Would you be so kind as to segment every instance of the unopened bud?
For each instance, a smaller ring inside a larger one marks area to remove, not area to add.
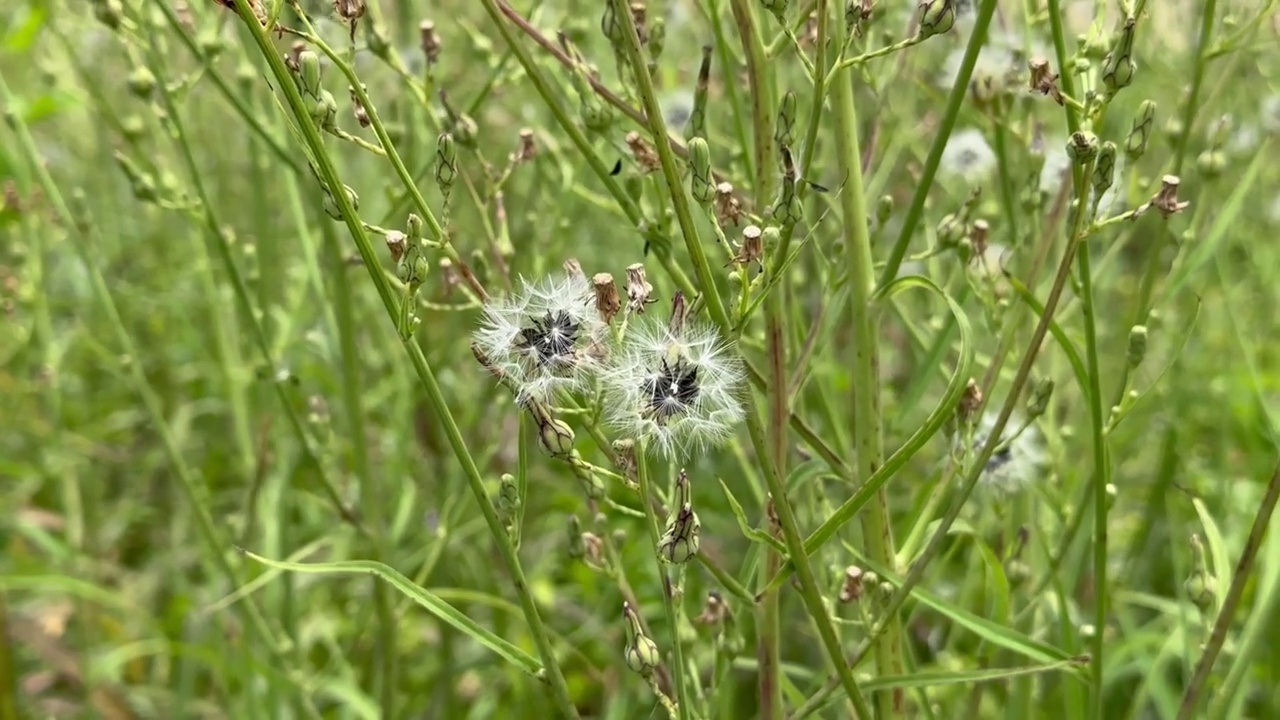
[[[1209,180],[1215,179],[1221,175],[1225,169],[1226,165],[1226,158],[1223,152],[1215,149],[1203,151],[1197,158],[1197,169],[1200,175]]]
[[[300,82],[300,88],[304,94],[313,97],[317,97],[321,89],[321,66],[318,54],[310,50],[304,50],[298,54],[298,74]]]
[[[1136,19],[1130,16],[1126,21],[1116,45],[1106,57],[1102,69],[1102,81],[1110,94],[1114,95],[1121,89],[1129,85],[1136,70],[1136,66],[1131,57],[1132,53]]]
[[[660,539],[657,550],[659,554],[665,561],[676,564],[682,564],[698,553],[700,545],[700,522],[697,515],[693,510],[690,482],[685,471],[681,470],[676,482],[676,510],[669,520],[664,533]]]
[[[340,207],[334,199],[331,193],[326,193],[324,200],[324,210],[330,217],[336,220],[343,220],[343,215]],[[352,210],[358,210],[359,206],[359,198],[356,192],[348,186],[343,185],[343,189],[351,206]]]
[[[554,457],[568,457],[573,450],[575,435],[572,429],[564,422],[544,412],[537,418],[539,427],[539,438],[543,447]]]
[[[624,602],[623,610],[624,614],[626,642],[624,649],[624,657],[629,668],[633,671],[647,677],[661,663],[661,654],[656,644],[645,634],[638,615],[628,602]]]
[[[927,39],[935,35],[946,33],[955,25],[955,10],[953,0],[930,0],[922,5],[923,10],[920,22],[919,33],[920,39]]]
[[[457,176],[457,169],[456,165],[457,153],[456,144],[451,133],[445,132],[438,135],[435,168],[435,180],[442,194],[447,198],[450,193]]]
[[[1126,141],[1126,146],[1125,150],[1126,156],[1131,162],[1141,157],[1144,153],[1153,127],[1156,108],[1155,102],[1146,99],[1141,105],[1132,123],[1131,129]]]
[[[705,128],[707,101],[709,90],[709,81],[713,47],[707,44],[702,49],[702,58],[694,94],[693,107],[690,114],[685,135],[687,140],[697,137],[706,137]]]
[[[1054,383],[1052,379],[1046,377],[1038,381],[1033,388],[1031,395],[1028,399],[1027,404],[1027,414],[1029,419],[1037,418],[1043,415],[1047,410],[1054,388]]]
[[[517,484],[515,478],[509,474],[503,474],[500,479],[499,492],[496,504],[498,510],[506,522],[510,523],[512,517],[517,513],[521,503]]]
[[[660,58],[665,47],[666,31],[666,27],[664,18],[658,16],[650,25],[648,29],[648,40],[647,47],[651,59],[655,61]]]
[[[139,66],[128,75],[127,84],[130,93],[139,98],[144,99],[148,98],[153,91],[156,85],[156,79],[153,73],[149,69],[144,66]]]
[[[1092,180],[1095,195],[1098,199],[1113,185],[1117,151],[1115,144],[1111,140],[1103,143],[1099,151]]]
[[[1096,157],[1100,148],[1098,137],[1094,133],[1087,131],[1077,131],[1071,135],[1067,143],[1066,150],[1069,157],[1078,165],[1085,165]]]
[[[797,95],[792,91],[788,91],[783,96],[779,107],[775,137],[777,144],[781,146],[794,146],[794,128],[797,111]]]
[[[1137,325],[1130,329],[1126,358],[1130,368],[1135,368],[1139,366],[1145,357],[1147,351],[1148,341],[1148,330],[1146,326],[1142,325]]]
[[[696,201],[704,205],[709,205],[715,198],[714,179],[712,175],[710,151],[707,141],[701,137],[694,137],[688,141],[688,160],[691,171],[691,192]]]
[[[875,213],[877,224],[882,228],[891,216],[894,208],[894,198],[890,195],[886,194],[881,196],[877,201]]]
[[[774,220],[785,227],[791,227],[798,223],[803,217],[803,207],[797,191],[797,172],[792,155],[789,148],[782,146],[781,151],[784,170],[779,196],[772,209],[772,216]]]

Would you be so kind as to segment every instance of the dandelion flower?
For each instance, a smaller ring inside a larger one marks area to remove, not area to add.
[[[999,495],[1014,495],[1038,479],[1042,473],[1046,460],[1040,433],[1034,424],[1023,427],[1023,422],[1015,415],[1007,422],[1000,442],[986,464],[979,479],[980,486]],[[972,452],[975,456],[985,444],[996,419],[995,413],[986,413],[973,431]]]
[[[609,419],[614,427],[632,437],[647,441],[662,454],[672,456],[684,451],[715,444],[727,438],[745,414],[737,392],[744,374],[740,360],[712,326],[684,318],[683,299],[677,295],[672,321],[668,324],[650,315],[630,327],[608,370],[603,373]]]
[[[979,130],[969,128],[954,132],[948,140],[940,160],[940,166],[945,173],[962,177],[968,182],[972,183],[982,179],[996,164],[996,155]]]
[[[607,326],[594,304],[592,288],[583,276],[562,274],[532,282],[522,279],[520,292],[486,304],[481,325],[473,334],[474,345],[494,373],[508,382],[517,393],[517,402],[545,401],[560,390],[577,391],[598,371],[606,353]]]

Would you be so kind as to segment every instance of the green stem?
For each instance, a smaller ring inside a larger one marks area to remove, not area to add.
[[[637,450],[637,480],[647,520],[645,524],[649,534],[658,574],[663,586],[663,600],[671,642],[674,683],[678,700],[677,707],[679,720],[690,720],[692,709],[692,700],[689,695],[686,678],[686,667],[680,638],[678,619],[670,574],[660,554],[661,528],[654,508],[660,506],[649,477],[646,447],[640,446]],[[673,506],[673,512],[680,511]]]
[[[856,451],[856,464],[848,480],[854,484],[870,478],[883,463],[883,455],[877,326],[878,311],[872,300],[874,273],[862,174],[857,115],[854,102],[852,65],[834,72],[831,89],[840,177],[846,180],[841,197],[842,221],[847,276],[850,289],[848,297],[853,337],[852,377],[854,390],[853,411],[850,418]],[[895,550],[886,489],[882,487],[861,514],[863,542],[870,557],[887,567],[895,568]],[[887,614],[884,630],[876,644],[876,664],[880,676],[894,676],[902,673],[902,629],[899,617]],[[876,695],[876,704],[880,718],[904,712],[905,695],[900,689]]]
[[[879,278],[879,285],[883,286],[896,277],[908,249],[915,230],[923,215],[924,207],[948,140],[969,91],[969,83],[996,7],[998,0],[982,0],[958,75],[950,92],[944,114],[935,136],[902,227]]]
[[[490,533],[497,546],[518,597],[559,711],[564,717],[577,718],[578,713],[570,698],[567,684],[556,660],[556,656],[519,560],[484,485],[484,481],[439,386],[435,373],[415,338],[407,337],[402,343],[424,389],[435,416],[443,427],[449,443],[476,499]],[[236,8],[267,62],[306,143],[313,154],[318,174],[327,187],[357,246],[360,255],[391,322],[395,322],[399,312],[397,296],[387,277],[382,273],[380,261],[364,228],[324,147],[322,138],[304,102],[281,57],[254,16],[248,0],[236,0]],[[434,230],[440,227],[419,193],[413,192],[414,199],[429,226]],[[398,171],[404,168],[385,135],[385,130],[379,130],[379,137]],[[361,97],[375,127],[380,127],[374,106]]]

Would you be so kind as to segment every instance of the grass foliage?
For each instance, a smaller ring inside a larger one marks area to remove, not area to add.
[[[1280,714],[1280,533],[1266,533],[1278,497],[1280,246],[1280,18],[1275,0],[929,0],[921,4],[867,0],[450,0],[418,2],[263,0],[13,0],[0,7],[0,508],[0,720],[24,718],[931,718],[1259,719]]]

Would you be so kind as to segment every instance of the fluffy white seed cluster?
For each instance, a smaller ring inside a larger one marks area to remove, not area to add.
[[[1002,434],[1002,441],[988,460],[979,480],[980,487],[999,496],[1012,496],[1034,483],[1044,474],[1046,456],[1040,433],[1034,424],[1027,426],[1017,436],[1010,439],[1014,432],[1023,425],[1017,416],[1010,418]],[[975,454],[981,450],[994,426],[997,415],[987,412],[974,430],[972,450]]]
[[[581,392],[598,380],[603,394],[605,415],[614,429],[663,455],[674,456],[723,442],[745,416],[739,392],[744,376],[743,366],[733,347],[711,325],[683,317],[683,301],[674,304],[679,317],[670,321],[656,313],[631,316],[621,342],[612,343],[609,325],[598,309],[593,289],[581,273],[566,273],[534,282],[522,281],[518,293],[486,303],[481,324],[473,334],[473,347],[493,372],[515,391],[517,403],[550,402],[559,392]]]
[[[632,326],[602,376],[606,395],[609,421],[618,430],[629,436],[645,440],[654,450],[669,456],[695,451],[724,441],[745,416],[739,393],[744,374],[740,359],[712,326],[691,320],[673,326],[660,318],[648,316],[642,321]]]
[[[485,304],[481,325],[473,334],[474,345],[485,357],[491,368],[508,382],[517,392],[517,402],[546,401],[559,392],[579,390],[598,372],[608,354],[608,327],[596,307],[590,285],[582,275],[561,274],[533,282],[522,279],[519,292]]]

